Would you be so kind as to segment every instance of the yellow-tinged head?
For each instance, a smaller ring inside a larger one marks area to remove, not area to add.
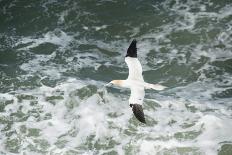
[[[123,80],[114,80],[112,81],[108,84],[112,84],[116,86],[122,86],[123,84]]]

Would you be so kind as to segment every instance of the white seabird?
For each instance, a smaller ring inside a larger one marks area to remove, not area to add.
[[[146,123],[142,106],[145,93],[144,89],[149,89],[162,90],[166,88],[167,87],[158,84],[154,84],[146,83],[143,78],[142,71],[142,67],[140,62],[137,57],[137,49],[136,45],[137,41],[135,40],[134,39],[127,50],[127,53],[125,58],[125,62],[127,63],[129,70],[129,74],[127,79],[125,80],[114,80],[112,81],[107,85],[111,84],[122,87],[129,88],[130,88],[131,92],[131,94],[129,100],[129,104],[135,116],[140,122],[145,123]]]

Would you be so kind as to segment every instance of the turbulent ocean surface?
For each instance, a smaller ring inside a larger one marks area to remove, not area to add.
[[[149,0],[145,1],[137,0],[41,0],[0,0],[0,145],[0,155],[44,155],[75,155],[79,154],[92,155],[197,155],[232,155],[232,0]],[[133,39],[137,39],[138,55],[144,70],[143,75],[146,82],[153,83],[159,83],[169,87],[162,91],[147,90],[143,106],[147,124],[140,123],[134,116],[128,102],[130,89],[104,88],[105,84],[114,79],[126,79],[128,74],[127,66],[124,60],[128,46]]]

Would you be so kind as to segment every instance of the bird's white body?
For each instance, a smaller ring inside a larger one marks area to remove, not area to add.
[[[129,100],[129,104],[134,104],[132,103],[140,104],[142,105],[145,94],[145,91],[144,91],[146,83],[142,81],[136,80],[132,80],[128,79],[126,80],[122,80],[122,84],[119,86],[123,87],[128,88],[131,90],[131,94]]]

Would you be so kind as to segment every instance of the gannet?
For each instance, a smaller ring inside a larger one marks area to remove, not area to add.
[[[132,91],[131,92],[129,99],[129,105],[132,109],[133,112],[135,116],[140,122],[145,123],[146,123],[142,106],[145,93],[144,89],[149,89],[162,90],[166,88],[166,87],[159,84],[154,84],[146,83],[143,78],[142,71],[142,67],[140,62],[137,57],[137,49],[136,45],[137,41],[134,39],[131,43],[128,49],[127,48],[127,53],[125,57],[125,61],[129,69],[129,74],[127,79],[125,80],[112,80],[109,84],[108,82],[107,86],[112,85],[128,88]]]

